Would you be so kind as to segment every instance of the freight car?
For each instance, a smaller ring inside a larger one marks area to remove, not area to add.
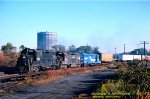
[[[144,55],[138,55],[124,54],[118,54],[117,57],[117,61],[126,61],[139,60],[150,60],[150,56]]]
[[[102,63],[109,63],[113,61],[113,54],[107,53],[100,53],[100,59]]]
[[[97,54],[91,54],[81,53],[80,56],[80,61],[81,67],[90,66],[96,65],[100,65],[101,63],[100,58],[99,60],[99,55]]]
[[[27,48],[25,48],[22,52],[21,50],[20,56],[17,61],[16,68],[15,66],[17,73],[26,73],[34,71],[44,70],[49,69],[59,69],[61,67],[62,63],[64,60],[65,56],[63,52],[48,51],[46,50],[38,50]]]

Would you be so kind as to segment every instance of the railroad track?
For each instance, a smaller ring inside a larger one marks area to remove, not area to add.
[[[34,77],[44,75],[48,74],[47,73],[47,71],[39,71],[41,72],[36,72],[23,74],[20,75],[18,74],[6,75],[0,76],[0,83],[2,83],[14,81],[17,80],[15,81],[19,80],[22,80],[26,78],[27,77]]]
[[[20,81],[29,79],[30,77],[30,79],[40,77],[42,75],[47,75],[48,74],[48,70],[45,71],[33,72],[32,72],[24,74],[18,75],[20,74],[3,75],[1,75],[0,78],[0,84],[10,82]],[[63,68],[62,67],[62,69],[63,69]]]
[[[35,72],[23,74],[19,75],[19,74],[6,75],[0,76],[0,96],[11,92],[11,91],[16,90],[16,89],[21,87],[23,84],[23,86],[31,82],[37,80],[35,79],[41,78],[46,75],[48,75],[48,72],[50,70],[45,71]],[[63,71],[63,68],[62,69]]]
[[[0,96],[4,95],[5,94],[9,93],[15,90],[21,86],[27,83],[28,83],[28,79],[35,79],[41,77],[43,75],[47,75],[47,71],[40,71],[42,72],[37,72],[24,74],[20,75],[17,74],[9,75],[0,76]]]

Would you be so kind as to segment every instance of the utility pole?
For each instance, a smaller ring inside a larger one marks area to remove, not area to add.
[[[144,44],[144,55],[146,55],[145,49],[145,45],[150,43],[147,41],[141,41],[142,42],[139,44]]]
[[[115,58],[116,60],[117,58],[116,51],[116,47],[115,49],[115,56],[114,54]]]
[[[125,48],[126,44],[122,44],[124,45],[124,55],[125,53]]]
[[[116,54],[116,47],[115,49],[115,56]]]

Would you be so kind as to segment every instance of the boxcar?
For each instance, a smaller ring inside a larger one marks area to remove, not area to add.
[[[134,55],[122,54],[118,54],[117,56],[117,60],[120,61],[129,61],[136,60],[140,60],[145,57],[142,55],[143,56],[139,55]]]
[[[102,62],[103,63],[108,63],[113,61],[113,54],[107,53],[100,53],[100,59]]]

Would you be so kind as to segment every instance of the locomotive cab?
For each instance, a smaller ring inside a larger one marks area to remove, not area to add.
[[[25,48],[22,52],[21,50],[20,56],[17,61],[16,67],[15,68],[18,73],[26,73],[30,71],[31,71],[32,67],[32,63],[35,59],[36,58],[35,53],[35,51],[31,49],[27,48]]]

